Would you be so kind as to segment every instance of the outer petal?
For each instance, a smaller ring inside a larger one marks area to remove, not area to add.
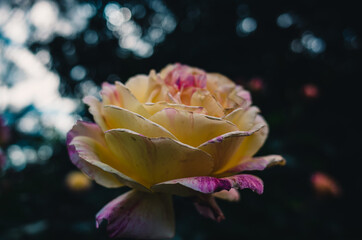
[[[114,175],[110,173],[105,171],[98,167],[91,164],[79,156],[78,152],[76,150],[75,146],[70,144],[74,138],[74,137],[79,136],[84,136],[93,137],[103,143],[104,143],[102,137],[102,132],[99,127],[95,124],[78,121],[76,125],[68,132],[67,137],[67,142],[68,152],[72,163],[76,165],[79,169],[93,179],[98,183],[106,187],[119,187],[123,185]]]
[[[264,118],[257,114],[253,127],[262,125],[265,126],[258,131],[254,134],[252,135],[243,142],[240,149],[239,148],[238,155],[241,156],[253,156],[263,145],[267,137],[269,132],[269,128],[268,125],[264,119]]]
[[[248,109],[239,108],[235,110],[226,116],[223,118],[232,122],[238,127],[240,131],[246,131],[250,130],[253,126],[258,113],[261,111],[258,108],[253,106],[254,107],[246,108]]]
[[[228,132],[236,131],[238,130],[236,126],[230,122],[221,119],[208,116],[191,112],[167,108],[157,113],[150,118],[150,120],[159,124],[166,128],[168,130],[182,142],[195,147],[209,140]]]
[[[191,98],[191,105],[194,106],[200,106],[206,109],[208,114],[209,115],[217,117],[223,117],[224,115],[224,110],[223,108],[210,93],[208,90],[200,89],[199,89],[195,92],[194,92]]]
[[[67,135],[67,143],[69,155],[72,162],[83,172],[100,184],[107,187],[119,187],[125,185],[145,191],[149,191],[146,188],[136,182],[132,179],[115,169],[118,165],[112,153],[107,150],[105,140],[102,132],[98,125],[79,121],[77,123]],[[114,165],[112,167],[108,164]]]
[[[240,195],[237,189],[231,188],[229,191],[225,190],[223,190],[219,192],[213,193],[213,196],[221,199],[233,202],[236,202],[240,200]]]
[[[170,132],[163,127],[145,118],[138,114],[132,112],[126,109],[121,108],[116,106],[105,106],[103,110],[106,121],[110,129],[123,128],[131,130],[141,134],[147,137],[168,137],[173,139],[177,139]]]
[[[96,226],[99,227],[103,220],[108,220],[107,230],[110,237],[125,238],[151,239],[170,238],[174,236],[175,227],[174,226],[174,216],[171,196],[164,194],[151,194],[132,190],[120,196],[109,203],[96,215]]]
[[[93,116],[94,120],[101,128],[104,131],[108,130],[109,128],[104,120],[104,118],[102,114],[102,104],[99,100],[92,96],[87,96],[83,98],[83,102],[89,106],[89,111]]]
[[[236,167],[245,157],[252,157],[261,147],[264,143],[267,137],[268,133],[268,126],[264,119],[259,115],[258,115],[255,120],[254,125],[252,128],[259,128],[259,126],[265,126],[261,128],[261,129],[250,136],[244,139],[237,151],[235,152],[225,166],[216,172],[217,173],[221,173],[227,171],[232,168]]]
[[[260,130],[264,125],[259,125],[249,131],[239,131],[227,133],[217,137],[202,144],[198,148],[208,153],[212,156],[215,161],[214,170],[215,173],[218,173],[226,167],[231,165],[236,166],[241,160],[237,158],[233,158],[244,141],[253,134]],[[232,158],[233,162],[230,162]]]
[[[243,159],[242,160],[239,165],[233,168],[228,170],[227,172],[233,173],[237,172],[248,171],[258,170],[261,171],[268,167],[275,165],[285,165],[286,161],[285,160],[282,156],[278,155],[270,155],[268,156],[257,157],[251,158],[253,157],[247,157]]]
[[[120,158],[120,163],[126,172],[132,172],[137,176],[141,176],[145,179],[145,183],[148,187],[161,182],[179,178],[207,175],[211,173],[213,166],[213,160],[208,154],[200,150],[183,144],[177,141],[167,138],[149,138],[125,129],[108,130],[105,134],[106,140],[109,147],[114,154]]]
[[[231,188],[242,189],[248,188],[258,193],[258,194],[262,194],[263,190],[263,183],[261,179],[253,175],[245,174],[241,174],[233,176],[224,178],[206,177],[193,177],[173,180],[161,183],[156,185],[152,187],[152,190],[162,192],[172,193],[172,194],[184,196],[190,195],[190,189],[196,192],[207,194],[218,192],[224,190],[230,190]]]

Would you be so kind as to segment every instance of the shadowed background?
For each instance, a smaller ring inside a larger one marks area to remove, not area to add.
[[[105,230],[95,230],[95,214],[107,203],[127,189],[107,189],[95,184],[72,184],[70,172],[77,170],[71,163],[66,152],[65,135],[77,119],[93,120],[81,100],[84,95],[97,95],[102,82],[126,81],[131,76],[141,73],[146,74],[152,69],[160,70],[169,63],[178,62],[201,68],[209,72],[222,73],[251,91],[254,104],[260,108],[271,129],[269,137],[258,155],[281,154],[286,158],[288,165],[254,173],[264,179],[265,191],[261,196],[248,190],[241,191],[241,201],[236,203],[218,201],[227,219],[221,223],[215,223],[198,215],[190,200],[175,197],[174,205],[176,216],[176,239],[260,239],[351,238],[357,231],[361,198],[356,194],[360,191],[358,122],[357,118],[359,90],[357,84],[362,74],[361,33],[361,16],[356,2],[347,0],[342,2],[320,1],[150,1],[143,0],[121,1],[37,1],[15,0],[0,2],[0,114],[10,131],[10,139],[1,144],[1,148],[6,157],[6,163],[0,174],[0,239],[106,239]],[[311,178],[316,171],[326,173],[336,181],[340,189],[339,194],[324,194],[315,190]]]

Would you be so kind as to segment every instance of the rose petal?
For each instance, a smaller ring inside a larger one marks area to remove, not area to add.
[[[102,85],[102,89],[100,93],[102,97],[102,100],[103,104],[110,105],[115,105],[120,106],[122,103],[120,99],[119,93],[117,90],[115,85],[107,82],[104,82]]]
[[[242,86],[238,85],[237,85],[231,93],[229,94],[228,99],[232,102],[234,103],[234,107],[240,107],[247,108],[250,106],[252,102],[250,93],[248,91],[244,90]]]
[[[116,82],[116,87],[117,91],[119,94],[120,101],[120,105],[116,105],[136,113],[143,116],[143,117],[148,118],[150,115],[147,111],[143,106],[131,92],[128,88],[127,88],[120,82]],[[105,102],[105,105],[115,105],[113,104],[106,104]]]
[[[134,96],[136,97],[139,102],[144,103],[146,102],[148,97],[149,81],[150,81],[149,76],[139,74],[141,75],[137,75],[131,78],[126,82],[125,87],[129,89]]]
[[[233,173],[237,172],[248,171],[258,170],[261,171],[268,167],[275,165],[285,165],[286,161],[285,160],[282,156],[278,155],[270,155],[268,156],[257,157],[251,158],[253,157],[247,157],[243,159],[242,160],[239,165],[233,168],[228,170],[227,172]]]
[[[134,180],[115,169],[118,165],[116,160],[112,153],[107,150],[106,144],[103,133],[97,124],[78,121],[77,123],[67,135],[67,145],[70,158],[73,164],[74,164],[83,172],[100,184],[106,187],[118,187],[125,185],[145,191],[149,191],[146,188],[134,181]],[[114,165],[112,167],[108,164]]]
[[[102,114],[102,104],[99,100],[92,96],[87,96],[83,98],[83,102],[89,106],[89,111],[93,116],[94,120],[101,128],[104,131],[108,130],[109,128],[104,120],[104,118]]]
[[[132,190],[120,196],[109,203],[99,211],[96,217],[96,226],[99,227],[101,223],[105,220],[108,222],[107,227],[107,231],[110,237],[115,238],[134,238],[149,239],[172,238],[174,235],[175,228],[174,223],[174,216],[171,196],[164,194],[151,194]]]
[[[225,219],[224,215],[222,211],[219,207],[213,196],[207,195],[205,196],[199,196],[195,202],[194,203],[195,207],[199,213],[203,216],[207,218],[209,218],[215,221],[220,222]]]
[[[148,187],[161,182],[179,178],[207,175],[210,174],[213,168],[213,160],[208,154],[198,149],[191,147],[169,138],[148,138],[139,134],[126,129],[114,129],[106,132],[105,135],[107,143],[112,152],[119,158],[123,168],[127,172],[133,171],[136,176],[142,176],[145,180]]]
[[[207,112],[203,107],[197,106],[191,106],[180,104],[171,103],[163,102],[158,102],[156,103],[145,103],[144,106],[147,111],[152,115],[166,108],[173,108],[178,110],[182,110],[192,112],[204,114],[208,113]]]
[[[232,122],[238,127],[240,131],[246,131],[250,130],[253,126],[255,122],[257,115],[260,111],[258,108],[253,106],[246,109],[240,108],[237,109],[232,112],[223,118]]]
[[[260,127],[260,126],[264,126],[262,128],[251,135],[245,138],[242,142],[240,146],[227,162],[227,164],[225,165],[216,172],[217,174],[220,173],[227,171],[232,168],[236,167],[245,157],[252,157],[261,147],[264,143],[267,137],[268,133],[268,126],[264,119],[259,115],[257,115],[256,119],[252,128],[252,129],[256,128],[256,129]]]
[[[79,169],[93,179],[98,183],[106,187],[119,187],[123,185],[114,175],[105,171],[100,168],[89,163],[87,161],[80,157],[74,146],[70,144],[74,138],[74,137],[79,136],[86,136],[93,137],[101,142],[103,142],[102,136],[102,132],[97,124],[89,123],[78,121],[77,123],[67,135],[67,142],[68,152],[72,163],[76,165]]]
[[[243,142],[244,141],[253,134],[260,130],[264,125],[258,125],[249,131],[239,131],[227,133],[210,140],[197,147],[210,154],[213,158],[215,162],[214,167],[214,172],[219,173],[227,167],[231,166],[235,166],[240,163],[240,158],[235,158],[234,156],[238,151],[241,147]]]
[[[264,118],[257,114],[254,124],[252,128],[256,127],[257,126],[263,125],[264,127],[262,128],[254,134],[249,137],[242,143],[241,147],[238,152],[239,156],[253,156],[263,145],[267,137],[269,132],[269,128],[268,125],[264,119]]]
[[[223,190],[219,192],[218,192],[211,194],[215,197],[232,202],[236,202],[240,200],[240,195],[237,189],[232,188],[228,191],[229,190]]]
[[[174,135],[179,140],[184,143],[195,147],[213,138],[221,135],[228,132],[237,131],[237,127],[232,123],[222,119],[199,114],[186,111],[178,110],[171,108],[167,108],[160,111],[148,119],[164,127]]]
[[[191,194],[190,189],[194,191],[199,192],[206,194],[210,194],[216,192],[224,190],[230,190],[231,188],[242,189],[248,188],[258,193],[258,194],[262,194],[263,190],[263,183],[261,179],[255,176],[247,174],[241,174],[233,176],[224,178],[207,177],[209,176],[199,177],[192,177],[180,179],[176,179],[165,182],[160,183],[152,187],[152,190],[158,192],[165,192],[177,195],[183,196],[187,196]]]
[[[200,106],[206,109],[207,110],[207,114],[212,116],[219,117],[223,117],[224,115],[224,110],[223,108],[210,93],[208,90],[200,89],[199,89],[195,92],[194,92],[191,98],[191,105],[194,106]]]
[[[105,106],[103,110],[103,114],[110,129],[123,128],[131,130],[141,134],[147,137],[168,137],[173,139],[177,139],[170,132],[163,127],[145,118],[138,114],[132,112],[126,109],[121,108],[116,106]]]
[[[229,79],[225,76],[218,73],[208,73],[207,76],[207,88],[210,92],[224,108],[226,108],[231,107],[229,103],[228,96],[233,89],[234,89],[236,85]]]

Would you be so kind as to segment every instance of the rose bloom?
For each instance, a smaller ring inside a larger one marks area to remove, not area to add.
[[[237,189],[249,188],[259,194],[263,193],[263,181],[258,177],[240,172],[254,170],[262,170],[271,165],[285,163],[284,159],[277,155],[253,157],[264,143],[268,134],[268,125],[259,114],[259,109],[252,105],[250,94],[240,86],[235,84],[225,76],[215,73],[207,73],[200,69],[178,64],[166,66],[159,74],[152,69],[148,75],[138,75],[129,79],[124,86],[120,81],[113,84],[103,83],[101,93],[102,101],[90,96],[83,98],[96,123],[78,121],[67,135],[67,144],[71,161],[86,174],[100,184],[109,188],[128,186],[133,189],[108,203],[96,216],[97,228],[105,219],[108,223],[107,230],[111,237],[154,238],[171,238],[174,234],[174,216],[172,204],[172,195],[191,197],[197,210],[204,216],[219,221],[224,219],[224,215],[215,201],[215,197],[235,202],[240,198]]]

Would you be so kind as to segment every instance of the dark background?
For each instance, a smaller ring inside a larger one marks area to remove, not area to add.
[[[95,15],[90,18],[87,27],[72,37],[55,36],[47,42],[29,41],[23,45],[34,53],[43,48],[49,50],[52,60],[47,66],[61,78],[59,90],[63,97],[81,98],[78,85],[87,79],[99,86],[103,81],[126,80],[135,74],[146,73],[151,69],[159,70],[169,63],[179,62],[204,69],[209,72],[220,72],[251,91],[254,104],[260,108],[271,129],[267,142],[257,155],[280,154],[286,158],[288,165],[254,173],[264,179],[265,193],[260,196],[248,190],[241,191],[241,201],[236,203],[218,201],[227,219],[221,223],[215,223],[198,215],[190,201],[175,197],[174,205],[176,216],[176,239],[337,239],[354,239],[361,221],[360,172],[361,158],[359,154],[361,140],[359,133],[360,90],[358,85],[362,74],[361,33],[362,16],[357,1],[190,1],[156,1],[167,9],[177,24],[159,43],[154,44],[152,56],[140,56],[119,46],[118,39],[107,26],[104,9],[108,1],[89,1],[96,9]],[[51,143],[53,154],[46,162],[27,164],[20,169],[13,166],[10,161],[0,177],[0,239],[107,239],[104,230],[96,230],[94,216],[105,204],[122,193],[124,189],[106,189],[94,183],[91,189],[78,193],[67,188],[64,179],[69,172],[76,169],[68,159],[63,138],[55,133]],[[29,145],[36,148],[46,141],[41,132],[29,134],[19,131],[16,126],[18,119],[35,107],[30,105],[19,112],[14,112],[7,108],[2,113],[12,131],[12,138],[3,148],[16,144],[22,147]],[[313,189],[310,178],[317,170],[326,173],[338,182],[342,192],[340,196],[319,196]],[[141,27],[144,34],[151,25],[150,20],[160,10],[150,1],[117,1],[130,9],[136,5],[143,5],[145,16],[132,19]],[[253,18],[257,24],[256,29],[250,33],[242,31],[239,24],[246,18]],[[70,71],[77,65],[83,66],[87,76],[77,81],[71,78]],[[7,1],[12,8],[30,9],[34,1]],[[84,3],[80,1],[55,1],[61,14],[65,14],[66,7]],[[285,12],[292,18],[292,25],[282,28],[276,19]],[[94,30],[98,35],[96,43],[88,44],[84,39],[88,30]],[[309,97],[303,90],[308,83],[318,90],[317,96]],[[263,89],[254,89],[250,83],[255,77],[263,81]],[[82,104],[77,111],[80,116],[91,118]],[[2,75],[3,84],[10,86],[13,78]],[[75,54],[66,54],[69,46],[75,49]],[[308,34],[314,38],[314,45],[305,38]],[[3,36],[4,47],[12,44]]]

